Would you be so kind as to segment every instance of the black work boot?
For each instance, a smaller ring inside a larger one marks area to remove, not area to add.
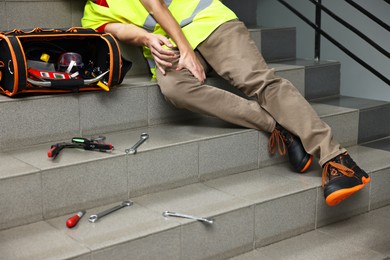
[[[271,134],[268,145],[269,152],[274,155],[275,151],[275,142],[278,147],[278,150],[281,155],[286,155],[286,147],[290,163],[296,172],[302,173],[306,171],[309,167],[312,161],[312,155],[308,154],[305,150],[300,139],[282,127],[281,125],[277,124],[274,130]]]
[[[363,188],[366,184],[370,182],[370,178],[368,174],[357,165],[349,155],[346,151],[345,153],[337,156],[331,160],[324,164],[323,168],[322,181],[322,186],[324,190],[324,195],[326,202],[329,206],[334,206],[338,204],[355,193]]]

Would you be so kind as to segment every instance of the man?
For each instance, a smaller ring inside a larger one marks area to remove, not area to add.
[[[309,104],[289,81],[275,76],[274,70],[268,68],[262,56],[253,42],[245,25],[237,19],[236,15],[218,0],[126,0],[122,1],[104,0],[89,0],[86,5],[82,22],[83,26],[111,33],[120,41],[143,47],[145,57],[148,61],[151,71],[167,101],[178,107],[216,117],[235,124],[271,133],[269,144],[269,151],[274,154],[276,144],[281,154],[285,154],[287,149],[290,163],[297,172],[305,172],[311,164],[313,154],[319,158],[319,162],[323,169],[323,182],[324,196],[328,205],[334,206],[364,187],[370,180],[368,174],[358,167],[345,150],[337,143],[333,141],[330,127],[321,120]],[[211,68],[217,73],[248,96],[248,100],[205,83],[206,74]]]

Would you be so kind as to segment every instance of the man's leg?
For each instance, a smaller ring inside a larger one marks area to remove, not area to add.
[[[167,73],[164,75],[157,69],[157,80],[161,90],[167,101],[179,108],[184,108],[195,112],[220,118],[228,122],[249,128],[270,132],[275,128],[275,120],[254,100],[248,100],[229,92],[215,87],[200,83],[187,69],[176,71],[177,59],[172,68],[165,68]],[[198,57],[206,71],[208,66],[202,57],[197,53]]]
[[[279,152],[284,155],[288,151],[289,160],[291,165],[295,171],[300,172],[306,171],[312,162],[312,156],[305,151],[300,140],[278,125],[268,112],[264,110],[256,100],[243,98],[232,93],[215,87],[200,83],[188,70],[175,71],[176,65],[178,60],[174,60],[172,68],[164,68],[168,73],[164,76],[158,71],[157,78],[161,90],[166,99],[176,107],[188,109],[192,111],[217,117],[229,122],[246,127],[266,131],[272,133],[269,143],[270,152],[274,154],[276,142],[280,147]],[[195,52],[206,71],[209,67],[198,51]],[[280,129],[280,131],[274,131],[274,129]]]
[[[269,70],[245,26],[241,22],[233,21],[221,26],[207,39],[198,47],[199,51],[216,72],[250,97],[256,98],[262,108],[268,112],[275,120],[289,131],[301,138],[303,145],[308,153],[317,155],[320,159],[319,163],[323,168],[323,179],[322,184],[324,191],[324,196],[328,205],[333,206],[352,195],[370,182],[370,178],[366,172],[359,167],[339,144],[333,141],[330,127],[320,119],[309,103],[305,100],[299,92],[289,81],[275,76],[273,70]],[[258,115],[252,114],[253,118]]]
[[[210,86],[200,84],[188,70],[175,71],[176,66],[168,70],[165,77],[158,71],[157,78],[161,89],[167,100],[178,107],[218,117],[227,121],[244,126],[270,132],[275,130],[277,125],[276,121],[301,138],[308,152],[320,156],[320,164],[324,167],[323,178],[324,195],[329,205],[335,205],[364,187],[370,180],[369,176],[363,171],[356,164],[339,144],[333,142],[330,128],[318,116],[309,104],[292,85],[289,81],[274,76],[273,70],[269,70],[253,42],[247,30],[243,24],[233,22],[222,25],[204,42],[198,47],[199,51],[219,74],[250,97],[255,97],[258,101],[246,100],[226,91]],[[208,64],[199,56],[205,68]]]
[[[232,21],[222,25],[208,38],[203,43],[198,46],[199,51],[205,59],[216,72],[247,95],[256,99],[262,108],[268,112],[277,122],[289,131],[300,138],[307,152],[320,158],[320,164],[322,165],[329,160],[346,151],[338,144],[333,142],[331,130],[329,126],[319,118],[317,114],[310,105],[299,92],[288,80],[275,76],[273,69],[269,69],[262,56],[253,42],[247,29],[241,21]],[[256,114],[251,114],[252,119],[259,116]]]

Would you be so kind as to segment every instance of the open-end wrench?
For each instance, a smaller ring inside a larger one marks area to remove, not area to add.
[[[208,224],[213,224],[214,220],[212,219],[205,218],[201,217],[197,217],[189,215],[173,212],[167,211],[165,211],[161,214],[165,217],[171,216],[172,217],[177,217],[182,218],[191,219],[207,223]]]
[[[100,219],[101,218],[109,214],[127,206],[129,206],[133,205],[133,202],[131,201],[123,201],[120,205],[116,206],[101,212],[95,215],[91,215],[89,218],[89,222],[93,223]]]
[[[140,139],[134,146],[130,148],[125,150],[126,153],[129,154],[136,154],[137,152],[137,148],[145,142],[149,137],[150,136],[146,133],[142,133],[140,137]]]

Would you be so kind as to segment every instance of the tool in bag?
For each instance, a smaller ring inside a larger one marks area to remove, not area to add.
[[[112,87],[121,84],[126,73],[130,70],[132,63],[122,58],[119,46],[116,40],[111,34],[98,32],[92,29],[74,27],[67,29],[50,29],[36,28],[32,30],[14,30],[6,32],[0,32],[0,92],[11,97],[23,94],[40,93],[60,93],[99,90],[109,91]]]
[[[90,139],[79,137],[74,137],[76,138],[72,138],[72,142],[70,143],[63,142],[52,145],[48,152],[48,157],[53,159],[53,160],[57,157],[61,150],[65,148],[77,148],[87,150],[93,150],[97,151],[104,152],[112,151],[114,148],[112,144],[110,144],[104,143],[105,137],[99,137],[94,139]]]

